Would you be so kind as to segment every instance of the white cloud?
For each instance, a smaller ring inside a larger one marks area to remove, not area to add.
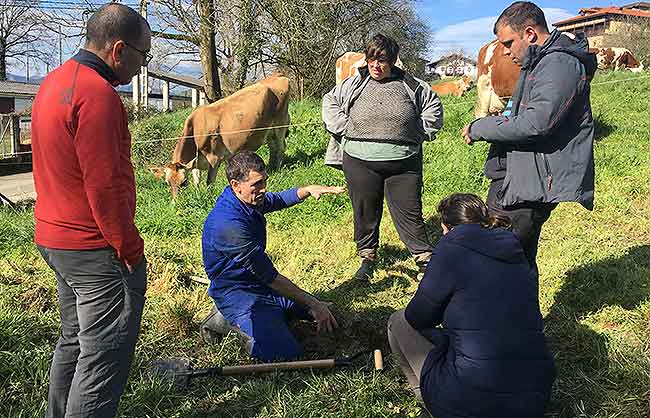
[[[476,57],[480,48],[485,44],[495,38],[492,31],[495,22],[498,16],[488,16],[451,25],[444,27],[439,30],[434,32],[433,45],[430,51],[430,58],[435,59],[443,55],[450,50],[462,50],[470,56]],[[550,29],[552,23],[574,16],[574,14],[566,10],[558,8],[543,8]]]

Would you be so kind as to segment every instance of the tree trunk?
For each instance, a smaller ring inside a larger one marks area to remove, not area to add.
[[[239,66],[237,70],[235,79],[239,89],[243,88],[246,81],[249,68],[250,59],[259,52],[255,46],[256,29],[258,29],[256,15],[255,2],[251,0],[243,0],[241,6],[240,27],[239,40],[237,50],[237,58],[239,62]]]
[[[0,39],[0,81],[6,81],[7,79],[6,57],[6,50],[5,43],[4,39]]]
[[[199,30],[199,50],[202,69],[204,76],[206,99],[210,103],[220,99],[222,96],[216,50],[214,12],[214,8],[212,0],[199,0],[200,25]]]
[[[235,79],[239,90],[244,87],[247,77],[249,65],[249,60],[247,56],[245,56],[240,60],[239,65]]]

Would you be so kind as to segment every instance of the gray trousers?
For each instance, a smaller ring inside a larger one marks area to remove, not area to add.
[[[60,335],[50,368],[48,402],[45,418],[112,418],[116,416],[119,401],[126,383],[140,329],[146,289],[146,260],[143,260],[131,274],[122,262],[117,259],[112,248],[93,250],[60,250],[38,247],[39,251],[56,276],[61,322]]]
[[[392,353],[406,377],[410,387],[420,402],[423,402],[420,388],[420,383],[421,371],[425,361],[429,353],[435,346],[410,325],[406,320],[403,309],[393,313],[389,319],[388,324],[388,338]]]

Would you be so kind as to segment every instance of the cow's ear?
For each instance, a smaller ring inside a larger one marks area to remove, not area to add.
[[[149,167],[150,172],[158,179],[162,178],[163,174],[164,176],[164,171],[162,168],[158,167]]]

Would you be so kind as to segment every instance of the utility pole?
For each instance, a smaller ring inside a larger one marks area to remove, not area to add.
[[[59,39],[59,66],[63,65],[62,64],[62,27],[63,26],[59,25],[59,31],[58,35]]]
[[[149,105],[148,97],[149,83],[148,74],[148,70],[146,66],[142,66],[140,74],[141,75],[142,93],[142,100],[141,102],[144,108],[147,109]],[[140,0],[140,13],[145,20],[147,19],[147,0]]]
[[[138,108],[141,106],[148,108],[148,77],[147,66],[142,66],[140,72],[140,73],[132,77],[132,99],[135,107]],[[141,0],[139,11],[142,17],[145,19],[147,18],[147,0]]]

